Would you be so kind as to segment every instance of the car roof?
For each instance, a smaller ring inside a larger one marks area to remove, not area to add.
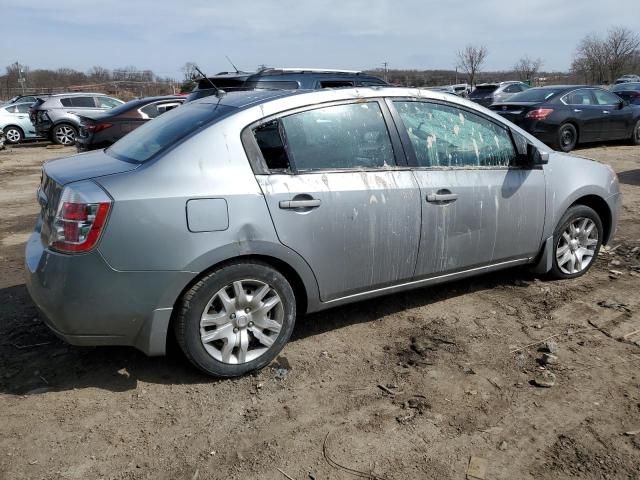
[[[84,96],[90,95],[91,96],[106,96],[108,95],[103,93],[87,92],[68,92],[70,93],[66,93],[52,94],[51,97],[61,98],[62,97]]]
[[[302,105],[311,105],[334,101],[387,97],[419,98],[439,100],[448,100],[477,109],[477,104],[452,94],[438,91],[416,88],[385,86],[370,86],[365,87],[351,87],[336,89],[257,90],[229,92],[220,96],[211,96],[196,100],[189,104],[218,104],[243,109],[264,105],[276,101],[292,99],[291,104]]]

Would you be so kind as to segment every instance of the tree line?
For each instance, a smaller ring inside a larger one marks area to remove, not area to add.
[[[610,84],[626,72],[640,74],[640,35],[632,30],[619,26],[610,28],[605,34],[589,34],[579,42],[574,52],[570,70],[566,72],[543,72],[544,60],[527,54],[516,60],[511,68],[504,71],[493,72],[483,71],[490,53],[485,45],[468,45],[456,53],[456,70],[398,70],[376,69],[369,72],[386,79],[393,84],[420,87],[466,83],[473,85],[483,81],[522,80],[532,84],[577,83]],[[111,70],[97,65],[84,72],[69,68],[49,69],[31,69],[27,66],[16,63],[7,66],[5,74],[0,76],[0,98],[8,98],[21,93],[61,92],[72,89],[80,91],[95,90],[117,95],[124,99],[140,96],[174,93],[180,89],[189,90],[197,76],[194,63],[190,62],[181,67],[185,77],[178,82],[172,78],[158,76],[151,70],[128,66]]]
[[[134,66],[126,66],[121,68],[109,69],[99,66],[94,66],[85,72],[69,68],[49,69],[32,69],[26,65],[22,65],[16,62],[6,67],[5,74],[0,76],[0,98],[8,98],[23,93],[55,93],[69,90],[86,91],[96,91],[114,94],[118,93],[124,99],[140,96],[173,93],[175,80],[171,78],[157,75],[151,70],[138,68]]]

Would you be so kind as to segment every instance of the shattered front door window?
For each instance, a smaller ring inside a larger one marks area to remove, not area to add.
[[[415,101],[395,101],[394,104],[405,126],[414,149],[419,167],[508,167],[516,164],[516,152],[509,131],[496,123],[468,111],[441,104]]]

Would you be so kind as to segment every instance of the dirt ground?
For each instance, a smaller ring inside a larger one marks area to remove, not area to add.
[[[618,235],[587,275],[577,280],[549,282],[537,278],[524,269],[517,269],[339,308],[300,319],[291,342],[271,366],[252,376],[217,382],[198,373],[175,351],[165,358],[149,358],[130,348],[76,348],[59,341],[45,327],[27,293],[23,278],[23,248],[38,211],[35,195],[43,160],[72,153],[73,149],[49,150],[42,146],[8,149],[0,153],[0,479],[356,479],[343,468],[359,470],[370,479],[464,479],[471,457],[487,460],[486,479],[640,479],[640,432],[640,389],[640,334],[627,335],[640,328],[640,147],[609,145],[575,152],[610,164],[619,174],[624,196]],[[557,377],[552,388],[537,387],[531,382],[541,374],[542,341],[552,336],[547,347],[556,353],[559,362],[546,368]]]

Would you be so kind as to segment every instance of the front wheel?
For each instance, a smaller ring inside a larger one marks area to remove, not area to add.
[[[578,133],[575,126],[569,123],[567,123],[560,126],[558,133],[557,145],[558,149],[564,152],[569,152],[574,149],[577,144],[578,138]]]
[[[282,349],[290,337],[295,323],[296,305],[294,293],[289,283],[281,273],[266,264],[252,261],[235,263],[220,268],[201,279],[184,295],[175,320],[175,332],[178,343],[189,360],[196,366],[210,375],[220,377],[238,376],[262,368],[272,361]]]
[[[5,137],[8,143],[15,144],[20,143],[24,139],[24,135],[21,129],[17,127],[10,126],[4,129]]]
[[[72,126],[67,124],[61,124],[54,127],[52,134],[52,138],[54,142],[61,145],[68,146],[75,144],[75,140],[77,133],[76,129]]]
[[[550,273],[552,277],[562,279],[575,278],[584,274],[590,269],[599,251],[603,236],[603,229],[601,219],[593,209],[584,205],[575,205],[566,212],[559,223],[554,234],[554,255],[552,269]]]

